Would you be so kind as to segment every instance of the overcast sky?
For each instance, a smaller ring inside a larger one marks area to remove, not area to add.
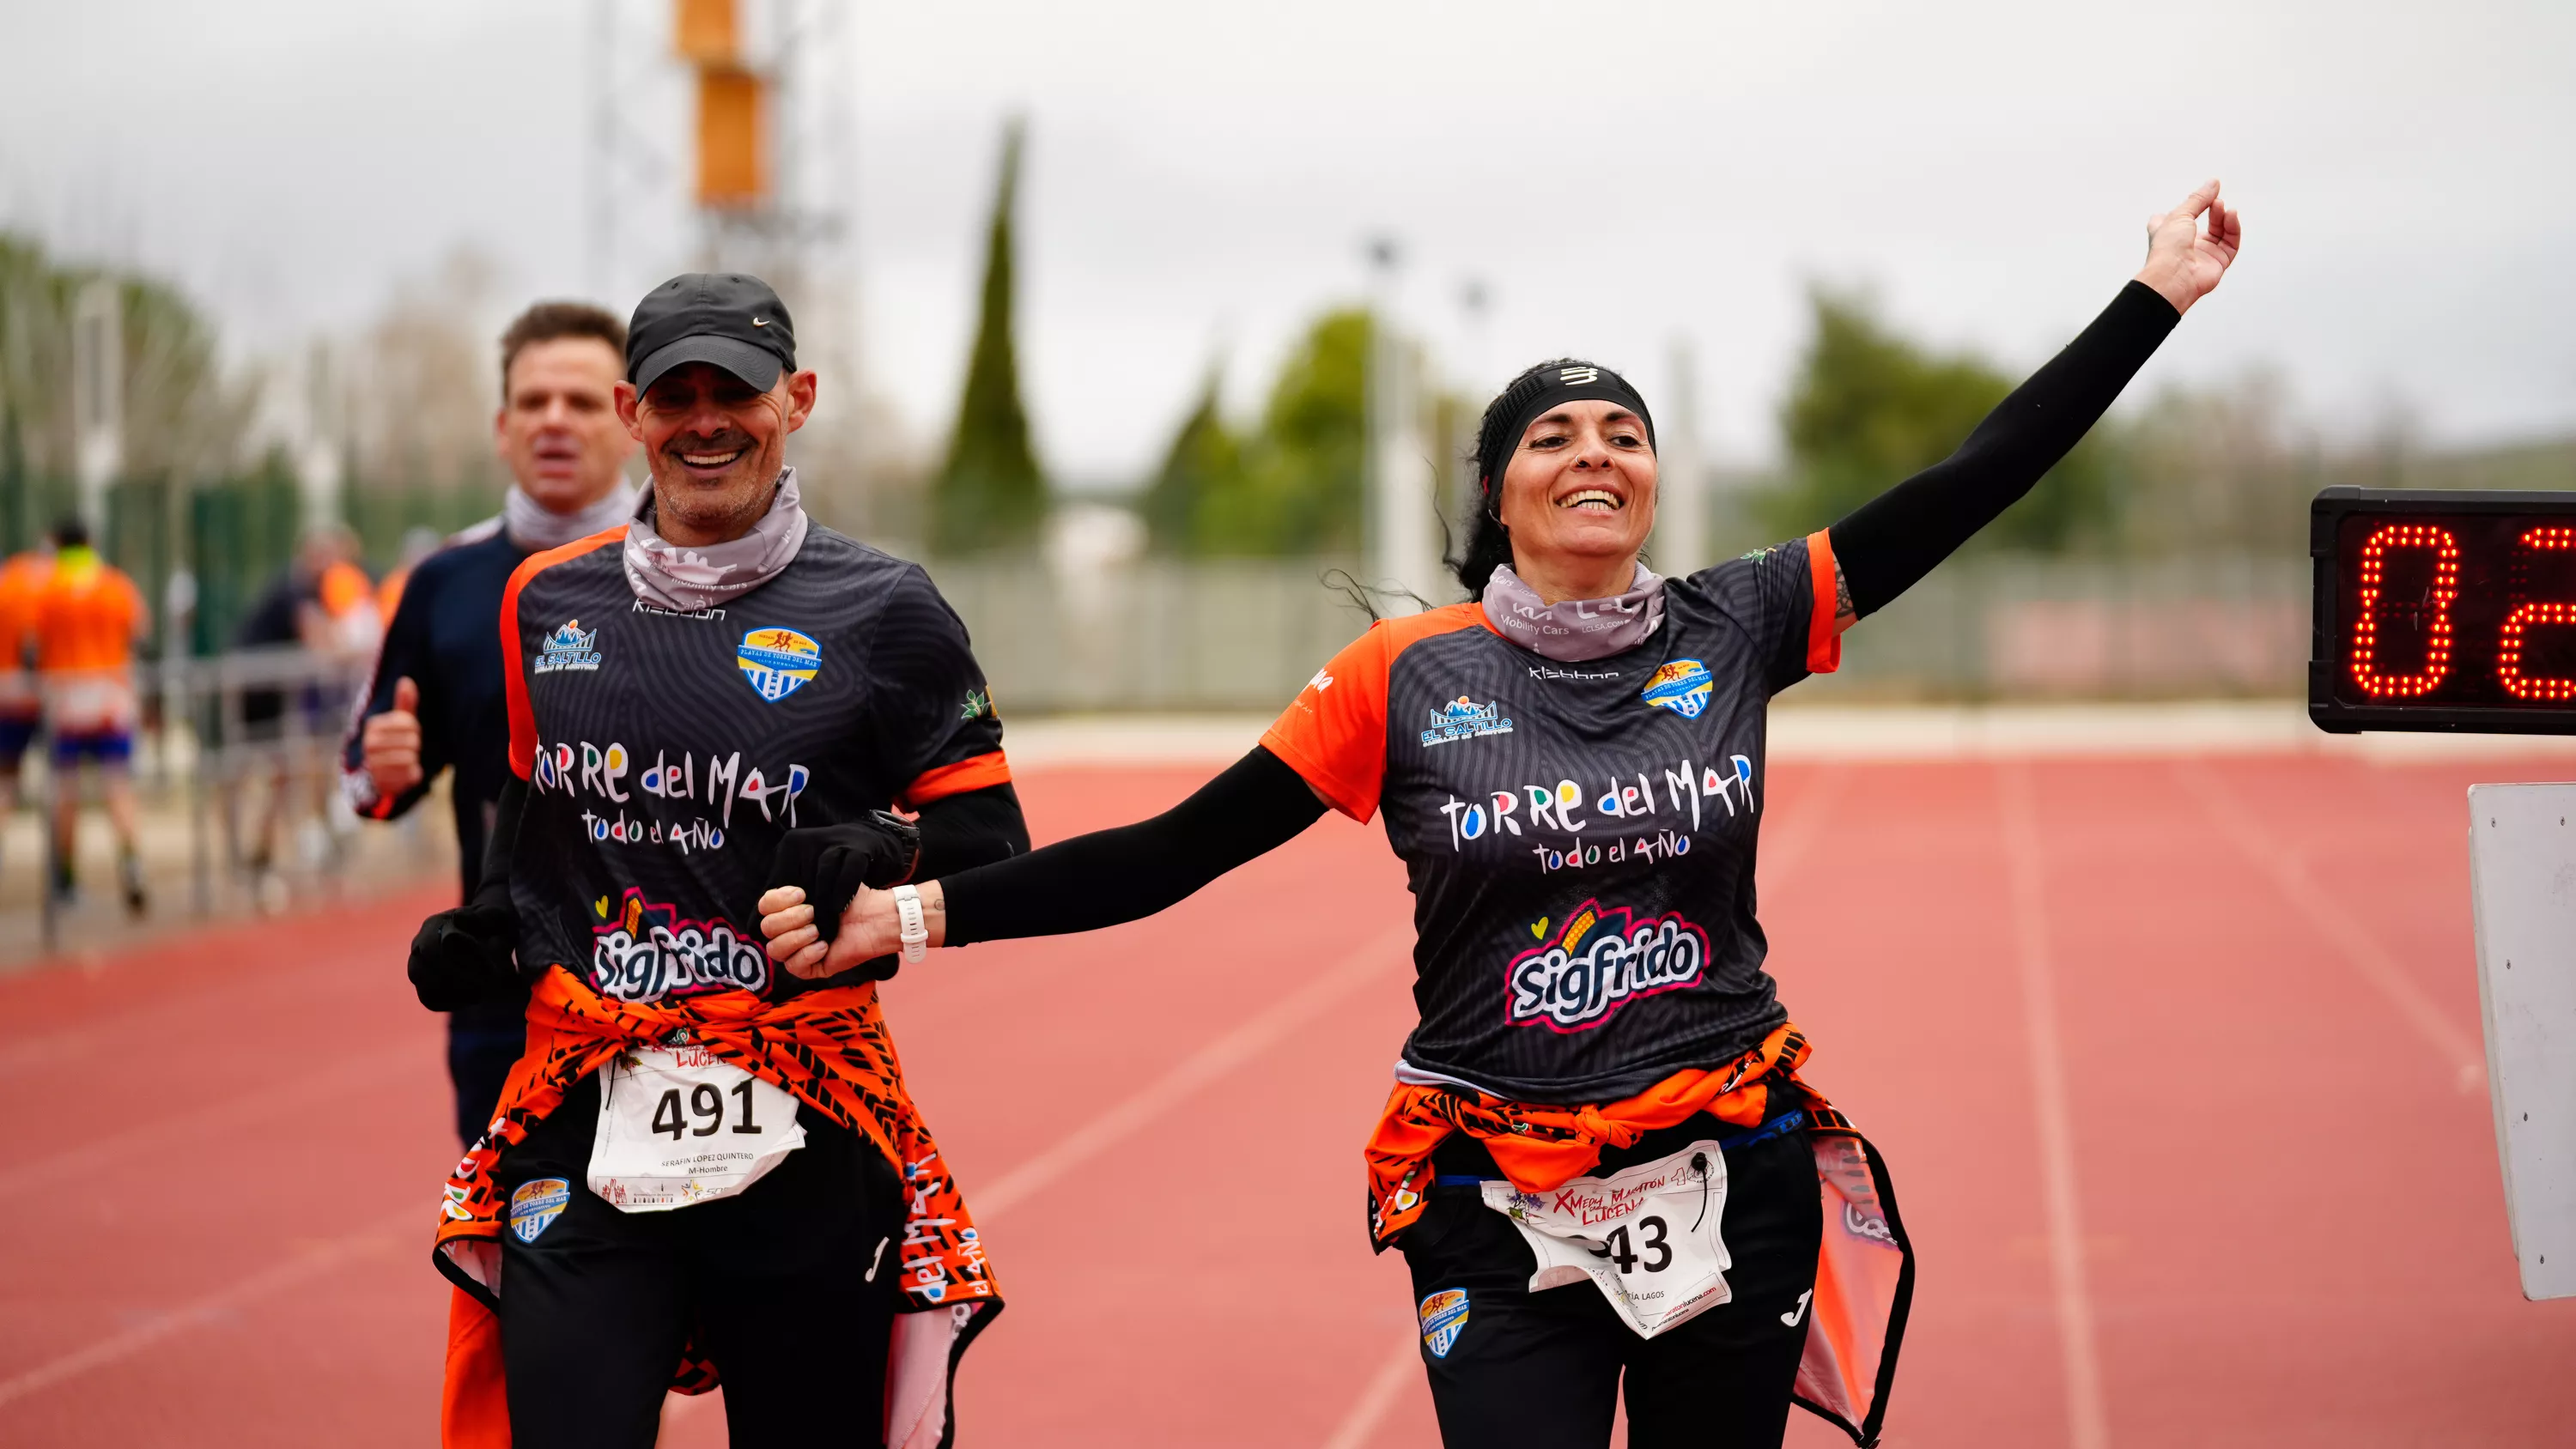
[[[1668,415],[1676,344],[1696,355],[1701,429],[1725,456],[1766,457],[1809,277],[1872,283],[1905,328],[2027,368],[2070,335],[2137,266],[2143,217],[2214,174],[2248,215],[2245,260],[2165,347],[2144,381],[2215,382],[2272,364],[2319,419],[2352,430],[2401,405],[2436,439],[2511,438],[2576,429],[2576,3],[2215,3],[1561,4],[1317,0],[1259,8],[1207,0],[946,0],[934,5],[858,3],[847,96],[855,121],[856,272],[870,376],[923,436],[945,428],[960,375],[1001,118],[1017,109],[1032,125],[1022,236],[1024,382],[1048,465],[1080,480],[1131,476],[1150,466],[1212,359],[1248,408],[1302,321],[1366,288],[1361,240],[1382,230],[1404,243],[1403,311],[1456,385],[1483,393],[1528,360],[1569,352],[1628,369]],[[31,228],[62,248],[170,272],[210,306],[239,355],[285,350],[317,331],[348,332],[461,243],[499,260],[508,301],[583,291],[589,0],[453,0],[421,7],[306,0],[0,0],[0,224]],[[677,137],[685,91],[644,48],[665,28],[663,0],[626,0],[628,108],[648,137]],[[614,303],[689,261],[669,187],[630,195]],[[1479,326],[1456,301],[1470,277],[1493,297]]]

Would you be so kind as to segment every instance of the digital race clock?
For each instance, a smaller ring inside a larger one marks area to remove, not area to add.
[[[2333,732],[2430,730],[2512,733],[2576,733],[2576,492],[2378,490],[2334,486],[2312,502],[2313,632],[2308,685],[2309,714],[2318,727]]]

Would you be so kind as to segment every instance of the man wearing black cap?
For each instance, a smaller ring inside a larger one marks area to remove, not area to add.
[[[528,993],[526,1050],[485,1133],[449,1181],[437,1262],[462,1295],[450,1339],[449,1442],[497,1424],[499,1385],[514,1443],[646,1447],[665,1388],[721,1378],[734,1443],[863,1437],[928,1448],[947,1435],[949,1371],[1000,1303],[972,1221],[904,1086],[873,986],[898,966],[892,955],[816,980],[771,970],[755,904],[767,885],[791,882],[824,900],[1026,850],[1027,838],[986,687],[962,626],[921,570],[810,522],[783,449],[816,405],[817,375],[797,368],[789,312],[756,277],[688,274],[656,288],[633,313],[615,408],[648,459],[652,491],[629,525],[532,556],[509,579],[500,614],[511,771],[474,901],[427,921],[413,947],[412,980],[431,1008]]]

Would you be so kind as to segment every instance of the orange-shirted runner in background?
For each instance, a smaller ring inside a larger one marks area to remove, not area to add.
[[[22,758],[41,723],[41,699],[30,664],[34,638],[36,597],[51,568],[51,555],[30,551],[12,556],[0,565],[0,810],[14,813],[19,799]]]
[[[132,675],[135,642],[149,625],[142,599],[129,578],[98,555],[83,524],[68,520],[55,528],[56,557],[33,596],[32,618],[35,661],[47,727],[51,735],[54,794],[55,873],[51,886],[59,900],[70,901],[76,893],[78,778],[82,761],[94,763],[118,846],[120,884],[128,912],[140,916],[148,905],[139,862],[137,809],[128,769],[139,708]]]

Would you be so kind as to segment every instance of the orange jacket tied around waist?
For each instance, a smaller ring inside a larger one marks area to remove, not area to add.
[[[433,1259],[454,1284],[442,1429],[447,1449],[502,1449],[510,1443],[495,1293],[506,1202],[493,1173],[502,1155],[561,1102],[567,1088],[632,1046],[688,1043],[779,1086],[836,1123],[864,1136],[895,1168],[909,1197],[900,1262],[907,1308],[897,1316],[888,1369],[886,1444],[918,1449],[945,1443],[949,1427],[948,1388],[956,1359],[1002,1304],[974,1222],[908,1092],[873,983],[815,991],[779,1003],[732,991],[658,1005],[615,1002],[557,966],[538,978],[527,1010],[528,1046],[506,1082],[493,1121],[447,1182]],[[692,1350],[675,1367],[673,1388],[697,1394],[717,1385],[715,1368]]]
[[[1785,1092],[1807,1114],[1825,1225],[1805,1349],[1795,1390],[1798,1402],[1844,1429],[1862,1447],[1877,1444],[1910,1302],[1914,1264],[1882,1160],[1844,1116],[1796,1074],[1812,1050],[1795,1026],[1784,1024],[1721,1070],[1684,1070],[1627,1099],[1597,1106],[1554,1107],[1523,1104],[1438,1086],[1398,1084],[1366,1148],[1372,1243],[1382,1251],[1422,1216],[1433,1176],[1432,1153],[1454,1131],[1482,1142],[1505,1177],[1522,1192],[1549,1192],[1597,1167],[1604,1149],[1633,1145],[1648,1131],[1675,1126],[1704,1111],[1735,1127],[1758,1128],[1773,1116],[1772,1092]]]

